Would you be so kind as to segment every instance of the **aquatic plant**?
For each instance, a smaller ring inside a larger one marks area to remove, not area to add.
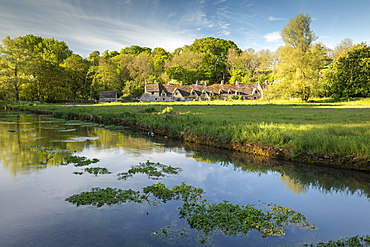
[[[65,130],[66,128],[56,125],[45,125],[37,127],[43,129],[48,129],[61,130]]]
[[[112,173],[107,170],[109,169],[98,167],[93,167],[89,168],[85,168],[84,171],[88,173],[93,174],[96,176],[99,174],[110,174]]]
[[[369,235],[363,236],[358,236],[358,235],[353,237],[349,237],[339,240],[331,240],[327,242],[321,242],[308,244],[304,244],[304,246],[317,247],[355,247],[370,246],[370,237]]]
[[[171,200],[178,200],[184,203],[178,208],[180,217],[186,219],[187,224],[192,228],[204,234],[201,239],[206,240],[208,235],[220,231],[226,235],[231,236],[240,234],[245,235],[252,229],[259,231],[263,237],[272,236],[280,236],[285,234],[283,226],[288,225],[293,225],[311,229],[316,229],[302,214],[291,209],[281,206],[275,206],[265,212],[250,205],[236,205],[225,201],[221,203],[209,203],[201,197],[204,193],[203,189],[184,184],[168,188],[163,183],[159,183],[142,188],[142,192],[137,191],[106,188],[107,189],[93,188],[91,192],[83,192],[67,198],[66,201],[79,205],[93,205],[99,207],[105,205],[119,204],[129,202],[141,203],[145,201],[159,204],[158,200],[164,203]],[[151,196],[155,198],[152,200],[148,199]]]
[[[92,159],[87,159],[87,157],[81,156],[75,156],[71,155],[73,156],[68,156],[64,158],[64,162],[61,163],[61,165],[63,165],[74,164],[76,168],[77,167],[90,165],[90,164],[99,162],[99,159],[94,158]]]
[[[132,166],[127,172],[119,173],[116,175],[120,178],[117,179],[123,179],[125,180],[130,177],[138,173],[146,174],[151,179],[156,180],[162,177],[164,177],[168,174],[178,174],[181,170],[181,168],[174,167],[162,164],[158,162],[159,163],[150,162],[149,160],[145,163],[140,163],[136,166]]]
[[[142,203],[146,198],[146,196],[137,191],[130,190],[124,190],[113,188],[108,187],[104,189],[99,188],[94,188],[89,192],[83,192],[79,194],[76,194],[65,199],[67,201],[71,203],[76,204],[76,206],[85,205],[91,205],[95,206],[100,207],[104,205],[110,205],[119,204],[123,203],[130,202]]]

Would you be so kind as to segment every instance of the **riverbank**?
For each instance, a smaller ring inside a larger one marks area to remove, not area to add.
[[[317,103],[279,102],[274,104],[257,102],[243,102],[227,103],[223,102],[201,103],[196,102],[152,104],[154,103],[140,104],[136,103],[132,104],[123,103],[109,104],[13,104],[9,105],[12,109],[28,111],[39,114],[49,114],[59,118],[86,120],[108,125],[124,125],[136,130],[148,132],[188,142],[202,144],[220,148],[240,151],[263,156],[273,159],[280,159],[361,170],[370,171],[369,155],[370,139],[370,100],[364,99],[355,101],[331,103],[325,102]]]

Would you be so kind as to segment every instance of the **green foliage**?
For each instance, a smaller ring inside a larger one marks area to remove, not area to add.
[[[338,241],[331,240],[327,242],[320,242],[312,244],[304,244],[304,246],[317,247],[358,247],[369,246],[370,244],[370,236],[368,235],[364,236],[360,236],[348,237],[341,240],[336,240]]]
[[[220,39],[219,38],[207,37],[208,38],[197,39],[188,47],[191,51],[203,54],[203,59],[200,65],[200,69],[204,72],[204,79],[206,79],[215,82],[219,82],[227,76],[227,70],[226,61],[228,53],[228,50],[232,48],[237,49],[237,45],[233,41]]]
[[[20,38],[28,44],[30,51],[38,57],[43,60],[54,64],[59,65],[67,58],[72,55],[72,52],[64,41],[58,41],[53,38],[44,38],[37,36],[31,35],[27,35]]]
[[[167,107],[161,111],[160,114],[168,114],[173,113],[174,110],[173,107]]]
[[[91,167],[89,168],[85,168],[84,171],[85,172],[92,174],[96,176],[99,174],[110,174],[112,173],[107,170],[109,169],[98,167]]]
[[[120,54],[135,55],[137,56],[138,55],[142,53],[146,53],[150,54],[151,52],[151,48],[146,47],[142,47],[135,45],[131,45],[133,46],[123,48],[120,53]]]
[[[90,165],[90,164],[99,162],[99,159],[94,158],[92,159],[87,159],[86,157],[82,156],[77,156],[71,155],[73,156],[68,156],[64,158],[64,162],[61,163],[61,165],[75,164],[75,167],[86,166]]]
[[[23,85],[33,79],[31,75],[32,72],[35,67],[34,60],[34,55],[31,53],[27,44],[24,40],[20,38],[16,38],[12,39],[8,36],[3,40],[3,44],[0,47],[0,79],[1,83],[0,90],[4,92],[8,97],[15,98],[16,102],[20,100],[20,96],[21,90]]]
[[[145,113],[152,113],[156,111],[154,107],[150,107],[148,108],[143,109],[145,110],[141,110],[138,112]]]
[[[315,229],[315,226],[308,222],[302,214],[291,209],[280,206],[275,206],[265,212],[250,205],[236,205],[225,201],[221,203],[209,203],[202,197],[204,192],[201,188],[197,188],[183,183],[168,189],[164,184],[159,183],[144,187],[141,192],[138,191],[107,188],[106,189],[94,188],[89,192],[83,192],[66,198],[66,201],[78,205],[93,205],[98,207],[129,202],[141,203],[147,201],[158,205],[159,201],[149,201],[149,195],[164,203],[173,200],[180,200],[183,204],[178,208],[180,217],[186,219],[187,224],[192,228],[197,230],[205,235],[202,239],[212,233],[221,232],[228,236],[239,235],[237,234],[247,235],[250,230],[256,230],[260,232],[263,237],[284,235],[283,225],[294,225],[310,229]]]
[[[312,45],[312,42],[317,38],[310,29],[311,18],[307,15],[299,14],[295,19],[291,19],[289,23],[282,31],[282,37],[286,45],[278,51],[281,62],[279,63],[277,76],[278,81],[269,91],[269,97],[278,97],[283,98],[294,97],[298,97],[305,101],[306,101],[311,97],[317,97],[323,92],[323,86],[321,80],[321,69],[328,63],[328,50],[321,44]]]
[[[108,187],[104,189],[98,188],[94,188],[89,192],[83,192],[79,194],[76,194],[65,199],[67,201],[71,203],[76,204],[76,206],[85,205],[91,205],[95,206],[100,207],[106,204],[107,205],[122,204],[120,203],[132,202],[141,203],[145,199],[145,195],[139,193],[141,192],[134,191],[130,189],[128,190],[124,190],[112,188]]]
[[[132,166],[127,172],[119,173],[116,175],[120,178],[118,179],[123,179],[125,180],[130,177],[138,173],[140,173],[148,175],[148,178],[155,180],[160,179],[158,178],[164,177],[168,174],[178,174],[181,170],[181,168],[178,168],[170,166],[165,165],[158,162],[158,163],[148,161],[145,163],[140,163],[140,164],[136,166]]]
[[[290,46],[298,49],[304,53],[308,51],[311,45],[317,38],[310,28],[311,18],[308,14],[304,15],[299,13],[295,18],[291,18],[289,22],[282,30],[281,35],[284,42],[285,43]]]
[[[328,95],[335,98],[348,97],[370,97],[370,46],[364,43],[355,46],[345,55],[336,58],[333,63],[325,72],[325,80],[327,85]]]
[[[73,101],[77,100],[88,99],[90,95],[91,81],[87,76],[89,71],[90,66],[90,62],[84,59],[80,56],[76,54],[73,54],[67,58],[61,66],[65,68],[67,82],[67,86],[69,89],[70,94],[68,95],[68,99]]]

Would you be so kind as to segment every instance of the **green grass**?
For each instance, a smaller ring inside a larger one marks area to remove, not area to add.
[[[149,103],[111,103],[88,105],[56,104],[28,104],[20,107],[54,112],[53,116],[73,119],[78,115],[85,115],[102,116],[102,122],[109,124],[108,118],[124,119],[141,124],[145,129],[160,129],[172,134],[179,133],[185,133],[200,137],[208,137],[218,142],[231,142],[243,144],[252,144],[267,145],[285,148],[292,151],[293,155],[297,156],[303,153],[317,155],[323,155],[328,154],[343,157],[347,155],[369,157],[370,137],[370,99],[362,99],[358,100],[333,102],[329,98],[312,103],[303,103],[299,101],[237,101],[193,102]],[[168,107],[172,107],[173,111],[169,114],[157,114]]]

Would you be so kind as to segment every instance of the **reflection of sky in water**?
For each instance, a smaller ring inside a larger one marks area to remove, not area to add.
[[[218,234],[214,239],[215,244],[221,246],[261,246],[304,242],[325,241],[342,237],[368,234],[370,218],[368,196],[352,195],[339,190],[325,193],[316,186],[302,185],[297,178],[288,177],[291,167],[284,173],[267,169],[253,172],[231,165],[223,166],[221,162],[203,162],[197,154],[197,159],[193,158],[194,152],[185,150],[180,147],[170,147],[153,143],[145,139],[127,136],[119,132],[84,127],[75,123],[69,128],[77,130],[63,133],[59,130],[34,129],[38,133],[24,136],[26,132],[8,133],[1,130],[10,129],[9,125],[0,125],[0,133],[10,140],[0,142],[0,153],[11,145],[19,145],[18,140],[22,143],[13,155],[17,157],[16,171],[12,170],[0,160],[0,246],[51,246],[58,242],[63,246],[100,246],[104,245],[119,246],[134,244],[143,245],[148,243],[162,247],[164,242],[159,242],[151,236],[152,232],[168,225],[175,227],[186,227],[184,220],[178,219],[177,208],[180,202],[172,202],[157,206],[151,206],[145,203],[108,206],[97,208],[90,206],[77,207],[63,200],[70,195],[89,190],[93,187],[110,187],[139,190],[144,186],[160,182],[170,186],[186,183],[204,189],[206,199],[210,202],[221,202],[225,200],[239,204],[252,204],[264,208],[260,202],[279,204],[302,212],[310,221],[318,226],[320,230],[312,231],[287,227],[287,237],[260,239],[260,235],[252,231],[247,237],[225,238]],[[20,150],[31,150],[38,155],[40,150],[28,148],[39,140],[45,146],[50,145],[55,148],[75,150],[77,155],[100,159],[100,162],[91,166],[105,167],[113,173],[96,177],[89,174],[78,176],[72,172],[84,170],[79,167],[48,164],[42,168],[35,169],[33,165],[21,166],[22,159],[17,156]],[[116,173],[126,171],[131,167],[147,160],[177,167],[181,167],[183,171],[178,175],[172,175],[156,181],[148,180],[146,175],[140,174],[126,180],[117,180]],[[33,123],[37,125],[49,123],[43,116],[43,121]],[[28,116],[20,119],[29,122],[33,118]],[[197,234],[191,230],[193,240]],[[79,140],[69,144],[68,140]],[[56,139],[61,141],[57,143],[51,141]]]

